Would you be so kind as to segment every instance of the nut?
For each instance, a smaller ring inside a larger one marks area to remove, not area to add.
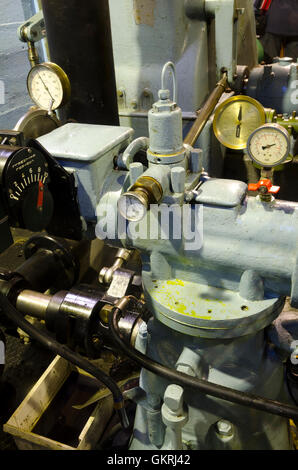
[[[167,387],[167,388],[164,395],[164,402],[167,407],[172,411],[174,412],[178,412],[182,409],[183,405],[183,395],[184,391],[182,387],[178,385],[172,384]]]
[[[216,424],[217,431],[220,435],[225,436],[232,436],[233,434],[233,426],[229,421],[223,420],[219,420]]]
[[[108,324],[109,322],[109,317],[114,307],[112,305],[108,304],[107,304],[103,306],[99,313],[100,318],[103,323]]]

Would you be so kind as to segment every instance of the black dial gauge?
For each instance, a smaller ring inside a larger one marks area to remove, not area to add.
[[[50,180],[47,160],[42,153],[35,149],[26,147],[21,148],[1,146],[0,151],[0,170],[2,178],[1,183],[3,193],[7,203],[10,222],[11,225],[25,228],[34,231],[38,231],[47,227],[51,220],[53,213],[53,199],[48,187]]]

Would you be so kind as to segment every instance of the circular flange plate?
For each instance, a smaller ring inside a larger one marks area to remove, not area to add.
[[[249,301],[242,298],[238,292],[229,290],[177,279],[163,280],[151,279],[148,274],[143,273],[144,286],[146,299],[158,320],[169,327],[180,332],[193,336],[197,336],[209,338],[229,338],[241,336],[255,332],[269,325],[278,315],[282,309],[284,302],[284,298],[273,297],[258,301]]]

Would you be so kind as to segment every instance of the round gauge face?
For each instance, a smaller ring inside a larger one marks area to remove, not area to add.
[[[50,180],[48,165],[43,155],[35,149],[25,147],[11,154],[5,166],[2,183],[7,202],[9,208],[10,220],[11,225],[26,228],[33,231],[45,229],[51,220],[53,213],[53,199],[48,187]]]
[[[130,221],[136,222],[141,220],[145,216],[147,209],[145,202],[137,195],[133,193],[126,193],[121,196],[118,202],[118,208],[121,215],[126,219]]]
[[[214,132],[218,140],[225,146],[232,149],[243,149],[246,147],[248,138],[253,131],[260,126],[265,123],[266,119],[264,108],[259,102],[249,97],[241,95],[237,95],[230,98],[225,101],[217,108],[214,116],[213,125]]]
[[[248,140],[247,147],[247,151],[251,159],[263,167],[273,167],[282,163],[287,159],[290,149],[290,138],[288,132],[282,127],[277,124],[265,124],[252,133]]]
[[[54,114],[50,114],[45,110],[40,109],[33,106],[25,115],[21,117],[15,126],[14,130],[23,132],[24,137],[25,141],[32,139],[36,139],[41,136],[50,132],[55,129],[61,125],[61,123]]]
[[[49,111],[54,110],[60,107],[68,100],[70,93],[70,87],[69,80],[66,74],[58,65],[49,62],[36,65],[29,72],[27,80],[27,86],[30,97],[39,108]]]

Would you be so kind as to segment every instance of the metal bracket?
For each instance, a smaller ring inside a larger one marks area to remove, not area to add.
[[[41,10],[33,16],[24,23],[18,28],[18,35],[19,39],[23,42],[37,42],[44,38],[46,35],[45,25],[44,18],[42,10]]]

